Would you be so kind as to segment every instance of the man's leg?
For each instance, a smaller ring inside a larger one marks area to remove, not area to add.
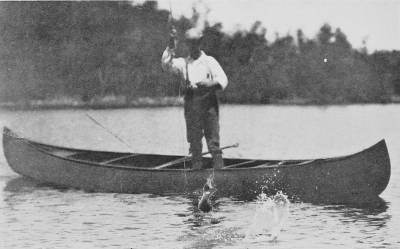
[[[193,102],[185,102],[185,114],[186,126],[187,140],[190,146],[189,151],[192,156],[192,169],[202,169],[202,141],[203,133],[201,123],[201,119],[200,115]]]
[[[213,161],[213,167],[216,169],[222,169],[224,166],[222,155],[222,151],[220,149],[219,123],[218,107],[210,107],[206,114],[205,120],[204,133],[207,143],[208,148],[211,153]]]

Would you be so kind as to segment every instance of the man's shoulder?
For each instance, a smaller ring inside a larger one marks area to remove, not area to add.
[[[216,63],[217,61],[213,56],[209,55],[208,55],[204,52],[203,51],[203,56],[204,60],[208,61],[210,63]]]
[[[214,66],[218,66],[220,65],[218,61],[212,56],[207,56],[206,61],[207,59],[207,63],[211,66],[216,67]]]

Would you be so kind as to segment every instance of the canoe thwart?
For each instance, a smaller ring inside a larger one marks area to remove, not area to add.
[[[115,158],[111,159],[101,162],[99,163],[102,164],[108,164],[119,161],[120,160],[131,158],[142,154],[135,153],[134,154],[130,154],[128,155]]]
[[[152,168],[155,169],[162,169],[167,168],[180,163],[192,161],[192,157],[190,156],[184,156],[186,157],[179,158],[170,162],[163,164]],[[225,146],[220,148],[221,151],[230,148],[237,148],[239,145],[239,143],[236,143],[231,145]],[[200,155],[202,156],[212,153],[209,151],[205,152]]]
[[[188,157],[184,157],[165,163],[155,167],[152,168],[154,169],[162,169],[167,168],[180,163],[188,162],[192,160],[192,157],[186,156]]]
[[[260,160],[250,160],[248,161],[242,162],[230,165],[225,166],[224,169],[234,168],[238,168],[242,166],[257,162]]]

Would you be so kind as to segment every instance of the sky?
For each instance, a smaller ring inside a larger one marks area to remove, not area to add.
[[[267,40],[274,41],[277,32],[282,36],[289,34],[294,35],[300,27],[308,38],[313,38],[324,23],[330,24],[333,29],[340,28],[346,35],[351,44],[356,48],[361,48],[364,39],[369,52],[377,50],[400,50],[400,0],[199,0],[158,0],[158,7],[164,9],[172,9],[173,15],[176,19],[181,15],[192,16],[192,6],[196,5],[201,9],[209,8],[207,18],[211,23],[222,22],[225,32],[233,32],[238,29],[248,29],[255,21],[259,20],[267,30]],[[142,0],[136,0],[135,2],[142,2]]]

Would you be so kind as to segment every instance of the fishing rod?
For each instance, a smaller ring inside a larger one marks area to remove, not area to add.
[[[168,21],[171,26],[172,30],[173,29],[175,28],[173,24],[173,18],[172,9],[172,5],[171,0],[169,2],[169,14]]]
[[[168,42],[172,43],[171,41],[173,38],[173,47],[175,50],[176,46],[176,36],[177,32],[173,22],[173,18],[172,5],[171,0],[169,2],[169,11],[168,22],[170,26],[170,41]],[[170,46],[169,44],[170,48],[173,48]]]
[[[129,148],[129,150],[133,151],[131,145],[121,138],[116,134],[112,132],[112,131],[108,129],[93,117],[90,114],[86,113],[84,114],[94,123],[100,127],[104,130],[106,131],[120,142]]]

